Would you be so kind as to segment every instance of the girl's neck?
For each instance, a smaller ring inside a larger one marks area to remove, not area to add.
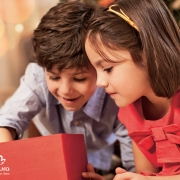
[[[171,99],[164,98],[155,96],[156,95],[154,95],[149,98],[148,98],[144,96],[142,98],[142,106],[143,112],[145,119],[152,120],[157,120],[162,118],[166,115],[169,110],[171,103]]]

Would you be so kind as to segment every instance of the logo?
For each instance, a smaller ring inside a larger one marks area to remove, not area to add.
[[[5,163],[6,159],[5,160],[1,154],[0,157],[0,165],[3,165]]]
[[[5,167],[3,166],[6,161],[6,160],[1,154],[0,156],[0,175],[10,175],[10,168],[9,167]]]

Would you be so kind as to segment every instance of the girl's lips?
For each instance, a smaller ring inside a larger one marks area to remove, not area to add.
[[[106,92],[110,95],[113,95],[117,93],[114,93]]]
[[[107,93],[109,94],[111,98],[118,93]]]

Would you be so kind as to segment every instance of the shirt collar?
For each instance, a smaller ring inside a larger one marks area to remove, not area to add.
[[[105,101],[106,93],[104,89],[98,87],[94,93],[84,106],[81,109],[82,111],[91,118],[97,121],[99,121],[101,116],[102,111],[104,102]],[[50,93],[50,100],[51,104],[55,104],[56,105],[61,103]]]
[[[50,104],[55,105],[61,104],[60,103],[49,91],[49,96]]]
[[[97,121],[101,120],[100,119],[103,107],[106,93],[104,89],[102,88],[97,88],[95,92],[91,97],[89,100],[82,109],[86,115],[87,115],[93,119]]]

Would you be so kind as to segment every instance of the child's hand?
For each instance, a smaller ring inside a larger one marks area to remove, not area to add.
[[[82,177],[86,179],[97,180],[105,180],[103,177],[96,173],[95,172],[94,168],[93,168],[92,164],[88,164],[87,167],[87,172],[83,172],[82,175]]]
[[[136,173],[128,172],[125,170],[121,168],[116,168],[116,174],[113,180],[147,180],[147,177]]]

